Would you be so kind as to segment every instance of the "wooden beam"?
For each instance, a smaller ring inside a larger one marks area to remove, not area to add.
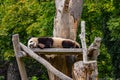
[[[80,37],[82,45],[83,53],[83,62],[87,62],[88,61],[87,58],[87,50],[85,37],[85,21],[82,21],[81,24],[81,32]]]
[[[47,48],[43,49],[37,48],[33,48],[35,49],[31,49],[32,51],[37,53],[40,54],[53,54],[57,55],[55,54],[60,55],[76,55],[81,54],[82,56],[82,49],[80,48]]]
[[[88,50],[86,45],[85,34],[85,21],[82,21],[81,24],[81,34],[79,35],[81,40],[83,53],[83,63],[85,64],[96,63],[96,60],[90,61],[88,61]],[[94,46],[92,44],[92,46],[90,48]],[[99,44],[100,44],[100,43],[99,42]],[[92,55],[92,57],[93,57],[93,56]]]
[[[21,57],[26,57],[28,55],[23,51],[19,51],[16,56],[16,57],[23,58]]]
[[[19,40],[19,36],[20,35],[16,34],[12,36],[12,40],[14,48],[14,50],[17,62],[20,74],[21,78],[21,80],[28,80],[27,77],[27,75],[24,64],[21,58],[19,57],[17,57],[19,53],[21,50],[20,49]]]
[[[63,55],[67,56],[68,55],[79,55],[79,57],[82,57],[83,53],[82,55],[82,48],[77,49],[75,48],[69,49],[71,48],[66,49],[62,48],[47,48],[45,49],[35,48],[30,50],[32,50],[32,51],[39,55],[43,54],[46,55],[54,55],[52,54],[57,55]],[[17,57],[22,57],[20,58],[28,56],[24,51],[19,51],[17,55]]]
[[[59,77],[60,79],[65,80],[71,80],[73,79],[67,76],[61,72],[59,71],[55,68],[47,61],[43,58],[39,56],[30,49],[26,47],[26,46],[21,43],[20,44],[21,48],[27,53],[28,53],[28,55],[36,60],[40,63],[44,65],[47,69],[55,75]]]

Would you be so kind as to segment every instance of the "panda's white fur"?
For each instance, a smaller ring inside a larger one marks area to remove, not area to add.
[[[67,42],[65,43],[69,45],[69,42],[71,44],[72,42],[72,45],[74,44],[74,46],[71,46],[68,47],[75,48],[76,48],[76,45],[78,49],[80,47],[79,43],[78,43],[75,41],[68,39],[61,38],[55,37],[49,37],[43,38],[45,37],[41,38],[43,37],[39,38],[34,37],[30,39],[29,39],[28,43],[28,47],[31,48],[35,48],[40,47],[41,48],[45,48],[46,45],[50,47],[47,48],[64,48],[63,43],[63,42]],[[48,44],[49,43],[51,44]]]
[[[38,44],[38,38],[34,37],[33,37],[29,39],[28,42],[28,48],[36,48]]]
[[[57,48],[55,47],[61,48],[63,46],[61,45],[63,40],[64,39],[58,38],[53,37],[52,39],[54,40],[54,41],[53,47]]]

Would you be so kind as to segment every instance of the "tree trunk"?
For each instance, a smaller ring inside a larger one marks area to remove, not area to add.
[[[16,60],[14,60],[15,62],[10,63],[8,67],[7,76],[7,80],[21,80],[18,68]]]
[[[53,36],[56,37],[68,38],[74,40],[76,40],[76,34],[78,26],[80,15],[81,17],[82,7],[82,2],[83,4],[82,0],[55,0],[56,10],[56,15],[54,19],[54,27]]]
[[[55,0],[56,11],[56,15],[54,19],[54,27],[53,36],[56,37],[60,37],[69,39],[76,40],[76,34],[78,26],[80,15],[81,17],[82,7],[82,0]],[[50,59],[51,64],[59,70],[65,74],[71,77],[72,73],[71,75],[72,71],[72,67],[74,60],[74,56],[55,56],[55,57]],[[48,71],[49,76],[50,80],[60,80],[60,79],[50,72]]]

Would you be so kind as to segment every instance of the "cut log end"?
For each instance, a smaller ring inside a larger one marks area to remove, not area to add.
[[[97,74],[98,76],[97,67],[97,63],[92,63],[84,64],[83,61],[79,61],[75,63],[73,67],[73,80],[97,80]]]

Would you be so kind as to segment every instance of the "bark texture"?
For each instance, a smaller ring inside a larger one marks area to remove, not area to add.
[[[94,63],[84,64],[83,61],[78,61],[80,62],[76,62],[74,65],[73,70],[73,80],[97,80],[97,74],[98,76],[97,67],[97,63]]]
[[[54,27],[53,36],[55,37],[59,37],[68,38],[74,40],[76,40],[76,34],[77,30],[80,17],[81,16],[82,8],[83,1],[81,0],[55,0],[56,11],[56,15],[54,19]]]

